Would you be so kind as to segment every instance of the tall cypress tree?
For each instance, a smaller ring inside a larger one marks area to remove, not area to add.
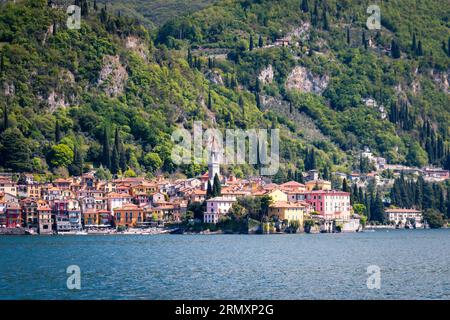
[[[261,35],[260,34],[258,42],[258,45],[261,49],[263,46],[263,39]]]
[[[350,29],[348,26],[346,30],[346,34],[347,44],[349,45],[351,44]]]
[[[305,13],[309,12],[309,9],[308,0],[302,0],[301,6],[301,10]]]
[[[6,104],[5,103],[3,110],[3,131],[5,131],[9,126],[8,112]]]
[[[111,159],[111,172],[112,174],[116,174],[119,172],[120,168],[120,162],[119,153],[116,145],[114,145],[114,146]]]
[[[253,51],[254,47],[254,44],[253,37],[254,36],[250,35],[249,46],[249,51]]]
[[[116,127],[115,134],[115,138],[114,140],[115,148],[117,148],[118,155],[119,157],[119,166],[122,171],[123,172],[127,170],[127,163],[125,151],[122,141],[120,137],[119,129],[117,128]]]
[[[207,108],[210,110],[212,110],[212,103],[211,90],[209,90],[208,93],[208,97]]]
[[[74,176],[81,176],[83,172],[83,161],[81,153],[76,145],[74,148],[74,154],[73,161],[69,168],[70,173]]]
[[[422,42],[423,41],[419,40],[416,53],[417,56],[423,56],[423,53]]]
[[[391,42],[391,52],[392,58],[397,59],[401,57],[401,53],[400,48],[396,41],[393,39]]]
[[[103,140],[102,157],[101,162],[106,168],[111,169],[111,164],[110,145],[109,141],[108,132],[106,126],[104,127],[103,136]]]
[[[208,179],[207,185],[206,198],[207,200],[211,198],[212,196],[213,198],[213,193],[211,184],[209,180]]]
[[[192,53],[190,47],[188,50],[187,57],[187,61],[190,67],[192,68],[193,66],[193,58]]]
[[[212,193],[213,191],[213,197],[217,197],[221,195],[221,183],[219,178],[217,174],[215,174],[213,182]]]
[[[325,9],[323,11],[323,29],[328,31],[329,30],[329,26],[328,15]]]
[[[61,130],[60,125],[58,120],[56,121],[55,130],[55,142],[58,143],[61,139]]]
[[[412,43],[411,46],[411,50],[413,54],[415,54],[417,49],[416,35],[417,34],[413,33]]]
[[[343,180],[342,189],[343,192],[350,192],[350,189],[347,183],[347,179],[344,178]]]

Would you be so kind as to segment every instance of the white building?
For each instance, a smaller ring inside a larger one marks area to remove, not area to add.
[[[228,213],[232,206],[236,202],[235,198],[220,197],[216,197],[206,201],[206,211],[204,214],[204,223],[214,223],[214,224],[218,223],[220,216],[228,214]]]
[[[395,208],[397,209],[386,209],[385,211],[388,221],[393,221],[396,225],[401,224],[405,225],[408,221],[413,220],[415,221],[416,226],[420,226],[422,224],[423,218],[422,212],[420,210],[410,209],[401,209]]]

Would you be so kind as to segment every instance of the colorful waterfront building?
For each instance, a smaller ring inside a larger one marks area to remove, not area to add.
[[[218,223],[221,216],[228,214],[228,213],[232,206],[236,201],[236,199],[232,199],[225,197],[216,197],[206,201],[206,211],[204,214],[204,223],[211,223],[215,224]]]
[[[314,180],[307,181],[305,184],[306,190],[306,191],[321,190],[323,190],[327,191],[331,190],[331,182],[326,180],[318,179]]]
[[[304,219],[310,212],[310,206],[308,203],[302,202],[278,201],[270,205],[268,213],[269,217],[278,217],[279,221],[287,220],[289,224],[293,221],[297,221],[301,227],[303,225]]]
[[[53,233],[52,226],[52,212],[50,207],[43,201],[39,202],[38,203],[38,209],[37,207],[39,221],[38,230],[39,234],[51,234]]]
[[[310,204],[313,210],[319,213],[322,218],[326,220],[336,219],[349,220],[351,212],[350,199],[350,193],[341,191],[337,191],[313,190],[315,191],[306,192],[304,201]]]
[[[134,227],[144,222],[144,212],[143,208],[131,203],[126,203],[122,207],[114,209],[114,222],[116,227],[122,226],[127,227]]]
[[[21,208],[19,204],[15,202],[10,202],[6,204],[6,212],[5,216],[6,220],[6,227],[8,228],[12,228],[21,227],[22,223],[22,221]]]

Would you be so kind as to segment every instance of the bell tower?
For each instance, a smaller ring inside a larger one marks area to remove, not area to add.
[[[217,174],[220,179],[220,165],[221,157],[220,155],[221,151],[218,143],[215,136],[213,136],[210,145],[210,152],[208,162],[208,176],[211,186],[213,186],[213,183],[215,175]]]

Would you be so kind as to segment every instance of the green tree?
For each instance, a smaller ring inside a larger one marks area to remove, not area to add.
[[[212,189],[213,197],[217,197],[221,195],[221,183],[219,178],[217,174],[216,173],[214,177]]]
[[[17,172],[23,172],[31,170],[31,153],[27,139],[25,138],[20,130],[16,128],[7,128],[0,136],[0,165],[5,168],[13,170]]]
[[[301,6],[301,10],[305,13],[309,12],[309,9],[308,0],[302,0]]]
[[[57,119],[55,126],[55,143],[59,143],[62,137],[61,134],[61,130],[60,125],[58,120]]]
[[[76,176],[81,176],[83,172],[83,159],[81,153],[76,145],[74,148],[73,154],[74,154],[72,163],[69,167],[69,171],[71,175]]]
[[[154,172],[160,169],[161,169],[163,162],[160,157],[157,153],[149,152],[151,153],[148,153],[144,156],[143,163],[146,169],[147,170],[153,173]]]
[[[214,196],[213,194],[212,185],[211,187],[211,183],[208,179],[207,185],[206,196],[206,200],[207,200],[213,197]]]
[[[106,168],[105,168],[102,166],[100,166],[96,171],[95,176],[98,178],[96,179],[107,181],[111,180],[112,178],[111,172]]]
[[[119,172],[120,168],[120,159],[118,150],[116,145],[114,145],[112,154],[111,159],[111,172],[112,174],[116,174]]]
[[[424,212],[424,219],[428,224],[430,228],[435,229],[440,228],[444,225],[444,221],[443,216],[440,212],[434,209],[429,209]]]
[[[344,192],[351,192],[350,188],[347,183],[347,179],[345,178],[343,179],[342,190]]]
[[[50,157],[50,162],[53,167],[65,167],[67,168],[72,162],[74,158],[74,153],[70,147],[65,144],[59,144],[57,145],[56,145],[51,148]]]
[[[266,195],[261,198],[261,218],[267,217],[268,216],[269,208],[273,203],[273,201],[272,197]]]
[[[6,104],[5,104],[3,108],[3,126],[2,128],[4,132],[7,128],[8,130],[9,125],[8,112]]]
[[[397,59],[399,59],[401,57],[401,53],[400,48],[397,42],[393,39],[391,42],[391,54],[392,58]]]
[[[108,132],[106,127],[105,125],[103,132],[103,140],[102,153],[101,162],[106,168],[110,169],[111,167],[111,163],[110,146]]]

